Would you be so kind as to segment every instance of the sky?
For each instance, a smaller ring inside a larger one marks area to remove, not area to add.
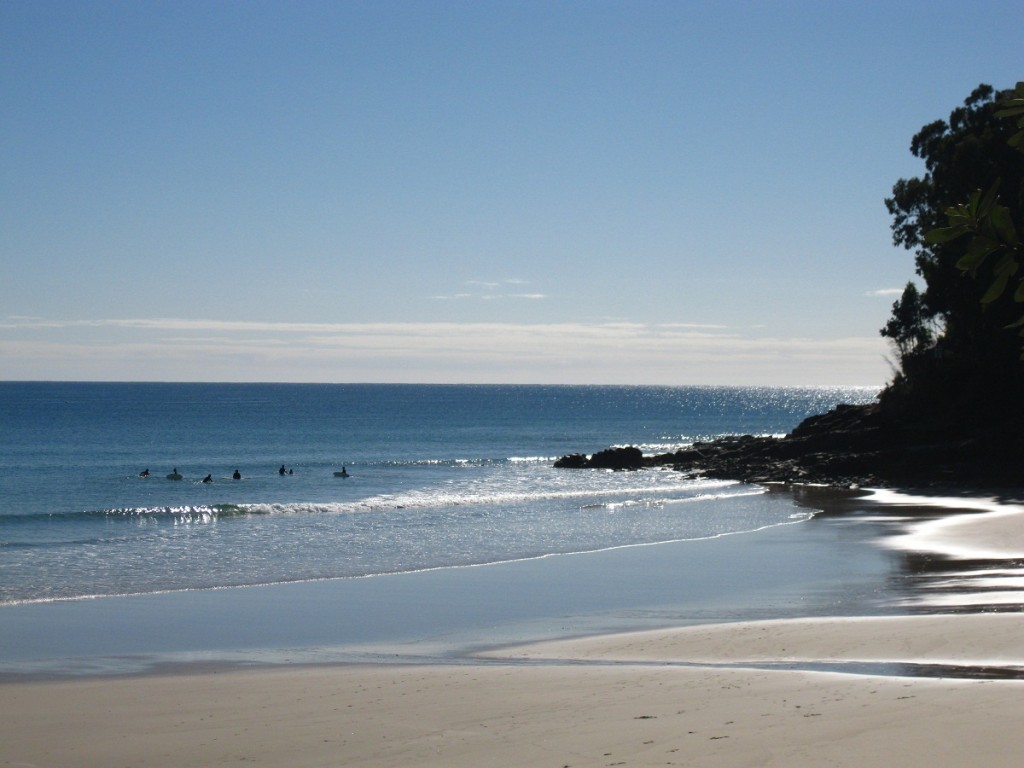
[[[191,0],[132,2],[0,0],[0,379],[718,385],[883,385],[892,375],[893,350],[877,332],[913,271],[913,254],[893,246],[884,201],[896,180],[924,173],[908,146],[920,127],[947,116],[980,82],[1007,89],[1024,77],[1024,5],[1017,0],[973,2],[866,0],[651,1]]]

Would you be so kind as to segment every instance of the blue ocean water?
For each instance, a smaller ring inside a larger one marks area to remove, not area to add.
[[[807,518],[808,512],[757,487],[691,477],[671,470],[624,472],[555,470],[551,463],[557,456],[628,444],[656,453],[724,434],[782,434],[806,417],[842,402],[870,402],[877,392],[867,388],[803,388],[54,383],[0,382],[0,605],[354,577],[503,562],[761,530]],[[166,479],[177,468],[182,480]],[[349,477],[334,476],[344,465]]]

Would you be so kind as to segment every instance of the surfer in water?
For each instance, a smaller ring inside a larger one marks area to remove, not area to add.
[[[240,480],[242,476],[241,476],[240,472],[237,468],[232,475],[232,476],[234,480]]]
[[[139,475],[141,477],[149,477],[150,473],[149,469],[147,468],[140,472]]]
[[[213,474],[209,474],[201,481],[204,483],[211,483],[213,482],[212,475]]]

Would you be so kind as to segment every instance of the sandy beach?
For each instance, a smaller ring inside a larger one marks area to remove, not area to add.
[[[954,670],[963,667],[1024,667],[1024,620],[1018,612],[963,612],[948,605],[953,590],[943,592],[935,613],[900,616],[807,618],[772,621],[747,621],[581,638],[499,649],[447,664],[288,666],[248,669],[213,668],[173,673],[5,683],[0,688],[0,764],[10,766],[360,765],[513,766],[959,766],[964,765],[1017,766],[1024,751],[1024,731],[1019,726],[1024,679],[962,679]],[[1008,580],[1020,579],[1012,559],[1024,550],[1024,516],[1018,507],[1003,508],[926,523],[891,545],[911,550],[924,544],[950,558],[1009,557],[991,589],[1006,596]],[[926,678],[905,673],[862,674],[818,670],[823,661],[948,665],[949,674]],[[763,668],[770,662],[785,662],[795,668]],[[978,605],[978,589],[970,589],[969,604]]]

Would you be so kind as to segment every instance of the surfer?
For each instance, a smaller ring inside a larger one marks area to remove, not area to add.
[[[280,465],[282,466],[278,469],[279,475],[284,476],[286,473],[286,469],[284,465]]]
[[[211,483],[213,482],[212,475],[213,474],[209,474],[201,481],[204,483]]]
[[[345,466],[344,465],[341,470],[334,472],[334,477],[341,477],[345,478],[350,476]]]
[[[172,472],[165,477],[170,480],[180,480],[184,477],[179,473],[177,468],[175,467]]]
[[[147,468],[140,472],[139,475],[141,477],[149,477],[150,473],[149,469]]]
[[[241,476],[240,472],[237,468],[232,475],[232,476],[234,480],[240,480],[242,476]]]

